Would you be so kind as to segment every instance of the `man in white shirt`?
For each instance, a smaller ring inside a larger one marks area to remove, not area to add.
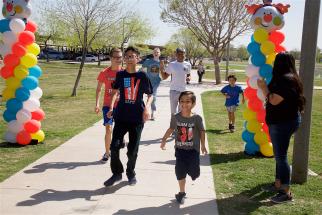
[[[178,106],[179,102],[178,100],[181,93],[182,92],[186,90],[186,85],[190,80],[191,64],[188,62],[184,61],[185,57],[185,50],[182,48],[177,48],[176,51],[176,61],[170,62],[166,69],[163,61],[160,61],[160,67],[161,75],[163,79],[167,79],[171,74],[172,78],[170,86],[170,97],[171,113],[172,115],[176,113],[177,111],[177,106],[179,112],[180,110],[180,106],[178,108]]]

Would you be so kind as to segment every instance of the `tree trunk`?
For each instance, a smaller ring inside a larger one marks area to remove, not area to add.
[[[215,56],[213,56],[213,60],[215,68],[215,76],[216,84],[221,84],[220,70],[219,63],[219,57]]]
[[[98,52],[98,66],[102,65],[101,64],[100,54]]]
[[[77,95],[77,88],[80,80],[84,65],[85,61],[85,58],[87,53],[87,49],[85,48],[83,48],[82,57],[81,63],[79,69],[78,73],[74,86],[71,96],[74,97]]]

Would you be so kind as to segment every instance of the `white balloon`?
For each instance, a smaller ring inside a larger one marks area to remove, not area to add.
[[[24,127],[22,123],[20,123],[16,120],[13,120],[9,122],[8,125],[8,130],[13,133],[18,133],[24,129]]]
[[[18,111],[16,115],[17,121],[21,123],[22,124],[23,124],[27,121],[31,120],[32,116],[31,112],[27,110],[23,109],[22,109]]]
[[[3,41],[7,46],[11,47],[11,45],[13,45],[16,41],[17,43],[17,36],[14,32],[10,31],[7,31],[3,33]]]
[[[23,109],[25,109],[31,112],[35,111],[40,107],[40,103],[38,99],[31,98],[30,100],[30,97],[27,101],[23,102]]]
[[[264,95],[262,90],[260,89],[258,89],[257,92],[257,96],[261,101],[265,101],[266,97],[265,99],[265,95]]]
[[[16,135],[18,134],[8,131],[7,131],[4,136],[4,139],[8,142],[12,143],[16,143],[17,142],[16,139]]]
[[[256,76],[254,75],[259,76],[259,67],[257,67],[251,64],[249,64],[246,69],[246,75],[249,77]]]
[[[10,54],[11,50],[10,50],[9,46],[8,46],[5,44],[0,44],[0,54],[4,57],[9,54]]]
[[[249,82],[250,87],[254,89],[258,89],[257,80],[260,79],[260,76],[255,75],[255,76],[250,77]]]
[[[14,18],[15,19],[11,19],[11,22],[10,20],[9,26],[11,30],[12,31],[17,34],[25,30],[25,24],[23,20],[22,19],[18,19]]]
[[[43,93],[42,89],[38,87],[35,89],[30,91],[30,97],[36,99],[40,99],[42,97]]]

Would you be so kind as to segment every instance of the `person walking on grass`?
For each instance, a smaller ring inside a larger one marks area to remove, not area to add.
[[[96,95],[96,102],[95,111],[97,114],[101,111],[100,104],[100,97],[103,84],[105,89],[104,94],[104,101],[102,109],[103,117],[103,124],[105,127],[105,139],[104,137],[105,145],[105,152],[101,160],[103,162],[107,162],[110,156],[110,148],[112,129],[113,123],[113,119],[107,117],[107,113],[117,105],[117,101],[112,108],[111,105],[112,86],[115,80],[116,74],[121,70],[122,56],[122,51],[117,48],[113,48],[110,53],[111,59],[111,66],[107,68],[100,72],[97,78],[98,84],[97,82]]]
[[[155,120],[155,113],[157,109],[156,107],[156,103],[157,91],[161,81],[160,74],[160,57],[161,53],[159,48],[155,48],[153,51],[153,57],[154,58],[145,60],[142,66],[142,70],[147,73],[147,75],[152,85],[153,89],[153,100],[151,106],[151,120]]]
[[[276,55],[276,56],[273,68],[273,77],[271,82],[267,86],[265,81],[260,79],[256,82],[266,97],[266,122],[269,128],[269,132],[273,147],[274,155],[276,163],[275,178],[275,182],[267,187],[263,187],[264,192],[265,191],[277,192],[277,194],[269,199],[275,203],[282,203],[292,201],[293,197],[290,188],[290,167],[288,163],[287,153],[291,137],[298,128],[301,120],[301,114],[304,110],[305,100],[303,93],[303,85],[298,75],[296,70],[294,57],[289,52],[283,52]]]
[[[200,60],[197,68],[198,79],[198,83],[201,84],[202,82],[202,78],[205,73],[204,64],[203,66],[202,60]]]
[[[237,79],[234,75],[230,75],[229,74],[228,79],[229,84],[226,86],[222,88],[221,92],[226,98],[225,104],[228,114],[229,125],[228,127],[231,132],[234,132],[235,130],[235,113],[239,104],[239,94],[243,95],[242,96],[242,103],[243,105],[245,101],[243,91],[241,87],[237,85],[236,84]]]
[[[111,106],[113,107],[117,97],[119,94],[119,102],[115,109],[110,109],[108,113],[109,118],[113,116],[115,123],[113,131],[111,146],[111,161],[110,163],[112,172],[112,176],[104,182],[105,187],[111,186],[116,182],[122,180],[122,174],[124,171],[122,163],[119,156],[121,146],[124,136],[128,131],[129,135],[129,141],[127,147],[127,155],[128,159],[126,173],[129,185],[135,185],[137,182],[135,168],[141,135],[145,123],[150,117],[150,107],[152,100],[152,86],[150,81],[146,74],[146,73],[136,70],[136,66],[140,59],[140,52],[135,48],[130,46],[125,51],[125,57],[126,69],[117,73],[115,82],[113,86]],[[147,100],[144,104],[143,98],[143,94],[147,94]]]
[[[179,185],[179,193],[175,194],[175,197],[178,203],[182,204],[186,195],[185,185],[186,183],[186,177],[187,173],[192,179],[192,180],[196,180],[200,175],[200,147],[203,154],[208,154],[205,144],[205,131],[202,120],[202,117],[197,114],[193,113],[192,110],[196,103],[196,97],[193,92],[189,91],[185,91],[180,93],[179,98],[179,104],[181,108],[181,111],[171,117],[170,127],[169,127],[164,135],[160,146],[162,150],[165,150],[166,141],[175,130],[175,155],[176,159],[175,172]]]
[[[179,97],[181,93],[182,92],[186,90],[186,86],[187,84],[190,80],[191,64],[188,62],[184,61],[185,59],[185,49],[181,48],[177,48],[176,51],[176,61],[170,62],[166,69],[163,61],[160,62],[160,65],[161,75],[163,79],[167,79],[171,74],[172,78],[170,86],[170,99],[171,115],[173,115],[178,112],[177,111],[177,107],[178,108],[180,112],[180,106],[178,106],[179,102]]]

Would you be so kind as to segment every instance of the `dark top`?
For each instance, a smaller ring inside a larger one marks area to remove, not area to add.
[[[117,73],[115,82],[112,87],[120,91],[120,96],[118,104],[116,108],[113,113],[113,117],[115,121],[118,121],[134,123],[143,123],[143,113],[145,106],[143,99],[143,94],[147,94],[151,95],[153,93],[152,86],[150,81],[144,72],[129,73],[125,70]]]
[[[283,78],[273,82],[268,86],[270,93],[274,93],[280,95],[284,100],[280,103],[278,105],[274,105],[270,104],[267,100],[266,109],[266,123],[269,124],[275,124],[283,122],[297,119],[299,110],[298,105],[299,94],[296,89],[297,89],[296,82],[287,77],[283,77]]]
[[[233,87],[229,85],[227,85],[220,91],[223,93],[227,93],[230,97],[231,98],[226,98],[225,105],[225,106],[229,107],[230,106],[238,106],[239,104],[239,94],[243,93],[243,91],[241,87],[237,85],[236,85]]]

